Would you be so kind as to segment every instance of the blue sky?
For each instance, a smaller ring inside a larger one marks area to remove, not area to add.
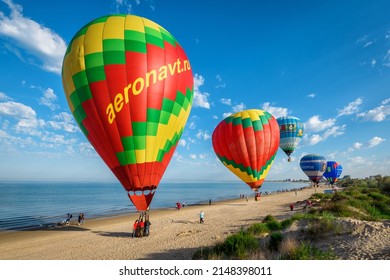
[[[79,130],[69,111],[64,95],[60,74],[64,52],[73,35],[85,24],[98,17],[114,13],[129,13],[145,17],[161,25],[178,39],[190,60],[194,75],[195,91],[193,107],[182,137],[162,182],[227,181],[239,181],[217,159],[212,149],[211,136],[216,125],[228,114],[245,109],[264,109],[276,117],[291,115],[300,118],[305,126],[305,135],[293,155],[293,162],[287,163],[287,157],[280,149],[267,179],[306,178],[299,166],[299,160],[304,154],[315,153],[342,163],[344,176],[363,177],[376,174],[390,175],[390,1],[245,1],[210,1],[114,0],[60,1],[38,0],[0,0],[0,180],[29,180],[116,181],[114,177]]]

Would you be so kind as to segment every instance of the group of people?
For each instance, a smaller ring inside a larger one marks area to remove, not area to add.
[[[181,202],[176,202],[176,209],[179,210],[182,208],[186,207],[187,203],[186,205],[186,202],[180,203]]]
[[[73,217],[74,216],[70,213],[67,213],[67,217],[66,215],[65,221],[64,219],[60,224],[61,225],[70,225],[70,222]],[[85,216],[84,213],[80,213],[78,217],[78,225],[79,225],[83,224]]]
[[[133,225],[133,231],[132,236],[133,238],[136,237],[148,236],[150,233],[150,229],[151,223],[148,215],[141,215],[140,218],[135,221]]]

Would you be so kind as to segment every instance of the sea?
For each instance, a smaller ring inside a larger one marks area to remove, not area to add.
[[[72,220],[76,221],[79,213],[84,213],[86,219],[112,216],[138,212],[132,204],[125,191],[119,183],[85,182],[0,182],[0,231],[11,230],[23,230],[53,227],[66,218],[67,213],[74,215]],[[245,183],[237,182],[229,182],[225,183],[161,183],[157,189],[150,206],[151,213],[153,209],[174,208],[177,202],[184,202],[188,205],[201,204],[218,201],[238,198],[242,195],[250,197],[255,194]],[[308,186],[309,182],[265,182],[259,191],[266,193],[270,193],[293,190]]]

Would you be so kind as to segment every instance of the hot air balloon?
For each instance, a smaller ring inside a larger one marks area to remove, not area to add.
[[[80,29],[70,42],[63,61],[62,76],[63,86],[70,109],[80,128],[95,149],[123,186],[132,202],[139,211],[147,210],[159,183],[175,150],[190,112],[193,96],[193,77],[189,61],[182,47],[170,33],[159,25],[145,18],[132,15],[117,14],[97,18]]]
[[[300,166],[302,170],[316,186],[318,184],[322,178],[324,171],[325,173],[326,165],[326,161],[325,157],[319,155],[313,154],[308,154],[301,158],[300,162]]]
[[[226,167],[248,185],[253,190],[257,193],[269,171],[271,167],[277,152],[279,144],[279,128],[276,119],[268,112],[261,110],[252,109],[236,113],[226,118],[219,123],[215,129],[212,136],[212,142],[214,150],[217,156]]]
[[[304,129],[303,124],[298,118],[290,116],[285,117],[281,117],[277,119],[279,125],[280,133],[280,148],[287,154],[289,163],[291,160],[290,156],[296,147],[300,141],[302,137]]]
[[[323,175],[328,181],[332,186],[336,181],[337,181],[340,176],[342,172],[342,167],[338,162],[332,161],[328,161],[327,163],[326,170]]]

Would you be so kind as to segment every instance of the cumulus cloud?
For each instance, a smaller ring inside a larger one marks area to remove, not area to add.
[[[178,143],[179,146],[181,146],[185,147],[187,143],[185,139],[180,139]]]
[[[204,85],[204,80],[203,76],[196,74],[195,73],[194,80],[194,91],[193,106],[195,107],[199,107],[207,109],[210,109],[210,104],[208,100],[209,96],[209,93],[200,91],[200,87]]]
[[[55,110],[59,107],[55,102],[57,101],[57,97],[53,90],[54,89],[49,88],[44,91],[43,95],[40,99],[40,104],[41,104],[48,107],[49,108],[54,111]]]
[[[351,102],[343,108],[344,109],[339,110],[338,117],[341,116],[345,115],[349,115],[357,113],[359,109],[359,107],[363,102],[362,98],[357,98],[357,99],[352,102]]]
[[[21,103],[11,101],[7,101],[7,102],[0,103],[0,115],[3,115],[16,118],[19,119],[36,119],[36,113],[32,108]]]
[[[0,101],[10,101],[13,99],[11,98],[4,93],[2,92],[0,92]]]
[[[368,147],[370,148],[378,145],[384,141],[386,140],[380,137],[374,136],[376,137],[374,137],[368,141]]]
[[[231,113],[233,112],[227,112],[223,113],[223,117],[222,115],[223,119],[224,119],[233,114]]]
[[[196,136],[198,139],[202,139],[206,141],[207,140],[211,138],[211,135],[206,131],[200,130],[199,129],[196,135]]]
[[[312,132],[319,132],[329,128],[335,125],[335,121],[337,121],[333,118],[330,118],[322,121],[318,115],[316,115],[309,118],[309,119],[304,125],[305,130],[307,133]]]
[[[272,105],[268,102],[264,103],[261,106],[262,109],[268,112],[276,118],[287,116],[289,112],[287,108],[279,107],[278,107],[270,106]]]
[[[304,141],[310,145],[314,145],[320,142],[324,141],[330,137],[336,137],[344,134],[345,132],[346,125],[341,125],[343,126],[334,126],[327,129],[321,134],[315,133],[317,134],[307,135],[307,133],[304,137]]]
[[[6,16],[4,13],[0,13],[0,35],[8,40],[12,43],[12,47],[7,48],[9,49],[23,61],[34,64],[39,64],[41,68],[48,72],[61,73],[62,60],[66,50],[66,43],[61,37],[52,30],[26,17],[22,13],[22,6],[14,4],[12,0],[3,0],[10,10],[10,15]]]
[[[241,104],[238,104],[232,107],[234,113],[235,111],[235,113],[238,112],[245,110],[246,106],[244,103],[239,103]]]
[[[387,120],[390,113],[390,98],[388,98],[381,102],[381,105],[365,112],[359,113],[357,116],[361,118],[366,121],[372,121],[379,122]]]
[[[62,112],[54,116],[54,120],[47,121],[47,125],[53,129],[56,130],[62,130],[66,132],[73,133],[77,131],[78,131],[78,127],[75,124],[72,115],[66,112]]]

